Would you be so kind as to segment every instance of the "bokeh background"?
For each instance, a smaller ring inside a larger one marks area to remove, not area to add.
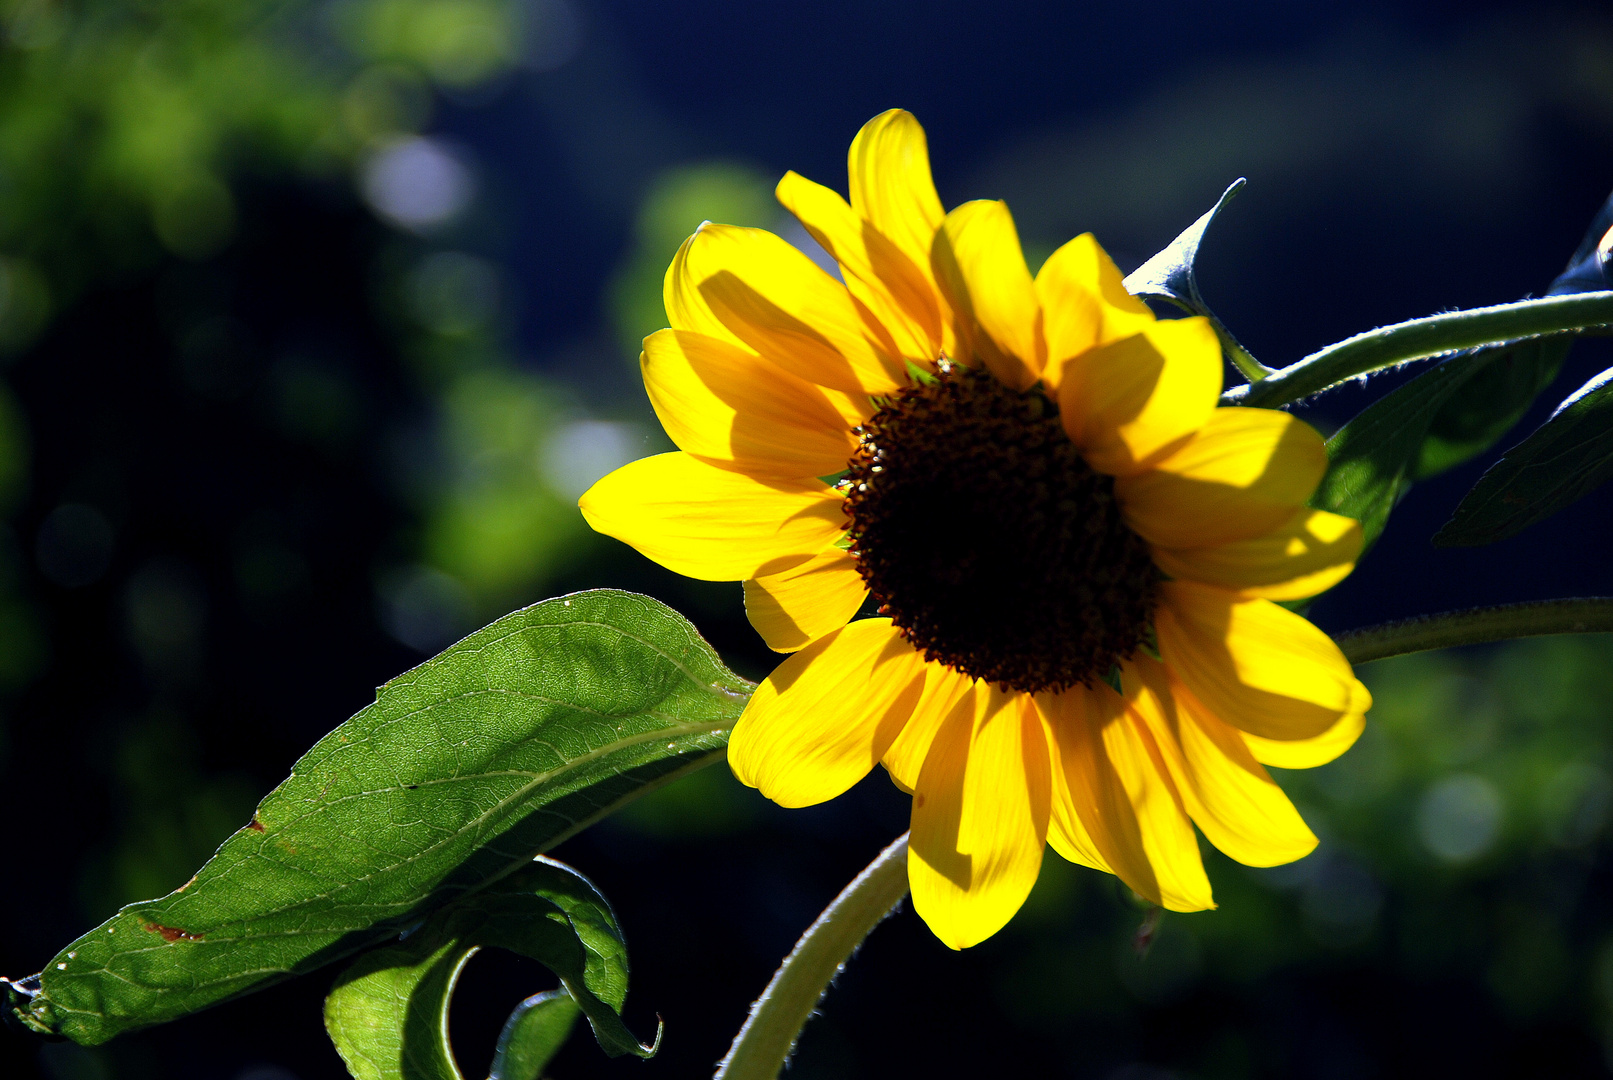
[[[1212,231],[1200,263],[1207,298],[1257,357],[1276,365],[1375,324],[1542,292],[1613,185],[1613,14],[1605,4],[1294,2],[1111,4],[994,0],[631,3],[626,0],[0,0],[0,911],[0,972],[21,977],[120,904],[161,894],[184,881],[317,737],[369,701],[374,687],[499,613],[574,588],[613,585],[651,592],[689,615],[739,672],[759,678],[773,661],[743,621],[740,587],[682,581],[583,527],[575,496],[611,467],[666,446],[636,378],[637,341],[663,324],[658,283],[676,244],[704,218],[771,227],[809,246],[770,197],[786,168],[843,188],[845,148],[862,121],[899,104],[926,123],[943,201],[1006,196],[1034,260],[1088,229],[1129,269],[1165,244],[1240,175],[1251,182]],[[1613,640],[1579,637],[1404,659],[1362,669],[1378,700],[1360,745],[1334,766],[1282,778],[1323,840],[1299,865],[1252,872],[1206,850],[1220,910],[1165,917],[1145,958],[1133,943],[1145,913],[1112,879],[1049,859],[1032,900],[1004,933],[964,955],[948,952],[904,909],[874,933],[806,1032],[791,1077],[1022,1075],[1106,1079],[1606,1075],[1613,1044]],[[773,968],[824,903],[905,824],[907,800],[879,774],[828,807],[783,812],[713,768],[645,800],[560,849],[614,899],[636,962],[628,1019],[643,1032],[666,1019],[664,1052],[650,1063],[607,1061],[581,1032],[552,1068],[556,1078],[707,1076]],[[1493,549],[1433,550],[1427,541],[1495,453],[1411,491],[1367,563],[1313,613],[1329,631],[1483,602],[1613,592],[1613,494],[1603,493]],[[345,1075],[319,1024],[323,973],[94,1050],[0,1035],[0,1076],[64,1080],[335,1080]],[[486,953],[469,967],[453,1024],[466,1075],[483,1076],[504,1014],[550,981],[539,965]],[[1613,355],[1590,340],[1508,444]],[[1396,383],[1392,376],[1334,394],[1308,413],[1326,430]]]

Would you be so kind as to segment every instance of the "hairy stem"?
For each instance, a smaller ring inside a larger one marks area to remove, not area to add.
[[[1613,632],[1613,597],[1586,597],[1521,603],[1462,610],[1402,620],[1348,632],[1334,639],[1352,664],[1360,664],[1404,654],[1463,645],[1480,644],[1531,636],[1601,632]]]
[[[1580,331],[1613,324],[1613,292],[1604,291],[1542,298],[1430,316],[1368,331],[1327,347],[1254,383],[1229,389],[1222,397],[1222,404],[1273,408],[1312,395],[1352,378],[1401,363],[1468,348],[1557,333]]]
[[[883,851],[834,900],[803,935],[752,1008],[751,1012],[717,1071],[716,1080],[776,1080],[802,1029],[834,976],[869,933],[908,892],[908,836],[906,832]]]

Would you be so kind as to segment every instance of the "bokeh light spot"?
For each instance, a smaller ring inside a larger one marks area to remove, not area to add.
[[[412,649],[425,654],[436,653],[472,629],[471,599],[463,584],[447,574],[427,566],[412,566],[384,575],[379,587],[380,617],[383,626],[393,638]]]
[[[460,154],[439,140],[416,136],[396,142],[373,155],[365,165],[362,178],[362,189],[368,201],[380,216],[397,226],[414,231],[425,231],[450,222],[464,211],[473,197],[475,185],[470,169]]]
[[[166,678],[183,679],[194,677],[201,669],[206,608],[205,587],[192,569],[181,563],[165,560],[145,565],[130,578],[126,595],[126,619],[130,640],[149,671]]]
[[[1416,822],[1418,835],[1427,849],[1439,859],[1453,864],[1471,861],[1486,852],[1498,837],[1503,811],[1501,795],[1493,783],[1482,777],[1471,774],[1456,774],[1439,781],[1425,793],[1418,807]]]
[[[544,476],[556,490],[569,499],[576,500],[603,476],[640,456],[646,444],[647,434],[636,424],[593,420],[583,420],[566,424],[555,432],[544,450]]]

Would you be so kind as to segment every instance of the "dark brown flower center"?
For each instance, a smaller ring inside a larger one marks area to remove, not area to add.
[[[975,677],[1025,693],[1095,683],[1149,639],[1160,577],[1145,542],[1123,522],[1110,477],[1089,467],[1063,429],[1054,404],[1038,390],[1017,393],[988,374],[942,361],[940,377],[896,392],[858,431],[861,442],[844,482],[852,552],[879,608],[927,658]]]

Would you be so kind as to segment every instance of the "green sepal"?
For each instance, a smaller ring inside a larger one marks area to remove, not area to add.
[[[1613,230],[1613,194],[1610,194],[1588,226],[1580,245],[1570,259],[1567,267],[1548,290],[1548,295],[1560,295],[1613,289],[1613,267],[1604,251],[1603,242]]]
[[[1124,695],[1124,690],[1122,682],[1122,672],[1120,667],[1117,663],[1102,677],[1105,683],[1118,693]]]
[[[905,360],[906,375],[915,383],[929,386],[938,384],[939,380],[935,374],[910,360]]]
[[[1145,630],[1142,639],[1139,644],[1139,648],[1148,656],[1154,660],[1162,662],[1158,641],[1156,628],[1150,624]]]
[[[1196,258],[1205,233],[1230,200],[1247,183],[1243,177],[1228,186],[1215,205],[1165,247],[1124,279],[1124,286],[1132,295],[1162,299],[1190,314],[1205,317],[1216,332],[1226,359],[1247,378],[1256,381],[1273,370],[1260,363],[1242,346],[1208,306],[1201,294],[1196,275]]]

